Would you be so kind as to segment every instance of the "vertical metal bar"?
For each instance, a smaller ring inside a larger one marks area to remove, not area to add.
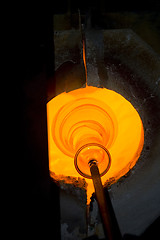
[[[113,228],[111,218],[108,207],[106,203],[106,201],[103,188],[99,171],[98,167],[96,163],[97,162],[93,160],[91,161],[90,162],[90,170],[94,186],[97,200],[101,217],[102,219],[104,230],[104,232],[108,240],[113,240],[114,238]]]

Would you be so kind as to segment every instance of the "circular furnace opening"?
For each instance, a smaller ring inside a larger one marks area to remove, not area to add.
[[[87,86],[88,87],[75,90],[67,93],[65,92],[57,96],[48,102],[47,107],[48,135],[49,159],[49,169],[57,175],[78,177],[82,176],[76,171],[74,164],[74,158],[76,151],[86,144],[91,143],[95,143],[103,145],[109,151],[112,160],[109,171],[102,177],[102,183],[104,184],[112,179],[113,183],[128,172],[136,163],[142,151],[144,140],[144,134],[142,121],[138,113],[131,103],[122,96],[114,91],[102,88]],[[88,198],[93,191],[90,183],[91,179],[86,179],[88,186]]]

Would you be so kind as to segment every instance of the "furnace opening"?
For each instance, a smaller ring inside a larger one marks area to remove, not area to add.
[[[60,175],[76,177],[82,177],[76,170],[74,164],[74,158],[76,151],[86,144],[91,143],[95,143],[103,145],[109,151],[112,160],[109,170],[102,178],[102,183],[104,184],[111,179],[113,184],[115,182],[121,177],[127,173],[136,163],[142,151],[144,140],[144,134],[142,121],[138,113],[131,103],[122,96],[114,91],[103,88],[87,86],[84,88],[78,89],[67,93],[65,92],[57,96],[48,102],[47,107],[48,136],[49,164],[50,171],[55,173],[57,176]],[[88,203],[91,195],[94,190],[90,179],[85,179],[88,184],[87,191]]]

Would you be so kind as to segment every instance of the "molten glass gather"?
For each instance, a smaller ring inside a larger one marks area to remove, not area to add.
[[[100,149],[93,147],[89,151],[93,156],[97,156],[102,161],[105,149],[107,149],[111,156],[111,161],[109,170],[102,178],[102,182],[103,184],[110,179],[117,181],[122,176],[126,174],[136,163],[139,157],[143,147],[144,138],[143,125],[139,115],[131,103],[119,94],[111,90],[87,86],[88,87],[79,89],[66,93],[65,92],[57,96],[47,103],[47,109],[48,135],[49,157],[49,169],[57,175],[80,177],[80,171],[85,173],[88,176],[89,174],[86,164],[81,164],[81,169],[78,173],[74,165],[74,157],[77,151],[81,150],[77,160],[83,162],[81,157],[84,153],[83,145],[94,143],[105,147]],[[94,190],[90,179],[86,179],[88,186],[87,192],[88,200]],[[102,164],[102,172],[106,171],[108,160],[104,160],[104,164]],[[86,149],[84,154],[89,157]]]
[[[90,164],[93,160],[98,165],[100,176],[102,176],[105,174],[106,174],[110,167],[111,163],[111,157],[109,152],[103,145],[96,143],[89,143],[84,145],[76,152],[74,160],[76,170],[78,171],[80,175],[86,178],[92,179],[90,169]]]

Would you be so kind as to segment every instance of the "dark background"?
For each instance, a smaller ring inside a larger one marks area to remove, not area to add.
[[[159,21],[160,1],[155,1],[151,0],[147,1],[99,1],[96,0],[92,1],[64,1],[58,0],[49,5],[46,1],[40,2],[36,5],[28,2],[18,6],[19,10],[14,12],[14,21],[10,23],[16,29],[17,33],[13,31],[13,37],[16,41],[15,65],[16,73],[13,85],[16,95],[15,101],[16,109],[13,115],[12,124],[14,127],[14,138],[12,138],[13,146],[18,166],[16,177],[16,182],[10,181],[13,186],[13,193],[10,193],[13,204],[13,213],[9,219],[9,223],[15,223],[14,232],[17,237],[23,240],[26,236],[38,239],[39,236],[45,239],[60,239],[60,223],[59,190],[58,186],[53,183],[49,176],[47,145],[47,126],[46,119],[47,87],[54,74],[54,56],[53,33],[54,28],[53,17],[56,14],[77,13],[79,8],[82,15],[90,14],[93,27],[104,28],[116,28],[119,23],[110,21],[107,25],[104,19],[104,13],[108,14],[114,12],[122,14],[122,12],[131,13],[135,13],[143,17],[147,13],[152,13],[152,23],[154,29],[154,20],[156,23],[156,29]],[[150,228],[147,233],[144,233],[142,240],[150,237],[157,236],[159,224],[157,220]],[[159,31],[155,30],[159,36]],[[132,239],[130,235],[127,239]],[[127,26],[126,22],[123,27]]]

